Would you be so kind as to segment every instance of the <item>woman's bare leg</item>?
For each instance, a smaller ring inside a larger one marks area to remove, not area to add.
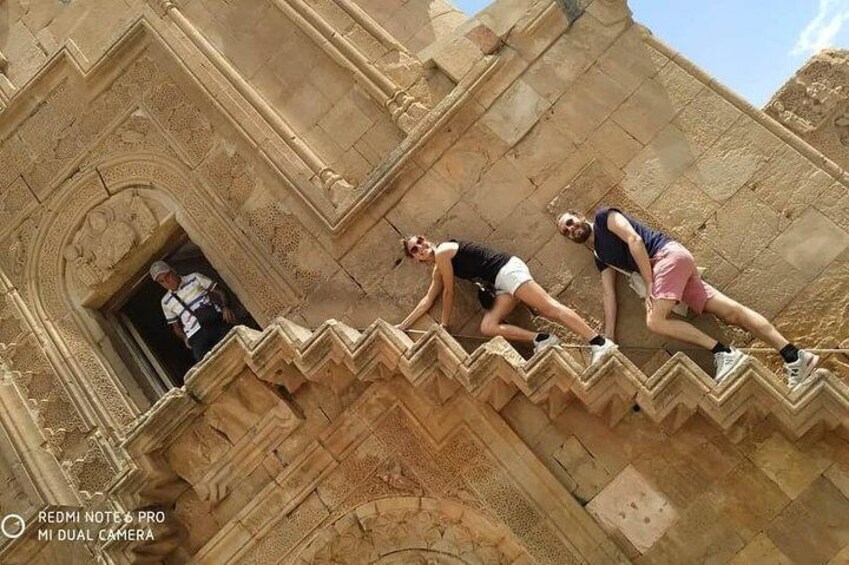
[[[588,341],[600,333],[593,329],[573,310],[562,304],[551,296],[536,282],[532,280],[521,285],[514,293],[514,297],[535,310],[543,317],[563,325],[587,341]]]
[[[503,319],[509,315],[518,303],[516,299],[508,294],[500,294],[496,296],[492,309],[485,312],[480,328],[481,333],[489,337],[501,336],[510,341],[532,343],[537,333],[512,325],[502,323]]]

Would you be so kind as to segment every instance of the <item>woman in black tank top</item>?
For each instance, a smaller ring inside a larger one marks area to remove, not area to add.
[[[519,302],[526,304],[540,315],[565,326],[593,344],[593,361],[598,360],[603,353],[615,347],[613,343],[605,339],[589,326],[579,315],[550,296],[531,276],[526,265],[518,258],[475,242],[450,240],[439,244],[430,241],[423,236],[410,236],[401,241],[406,256],[421,263],[433,264],[431,283],[426,294],[404,320],[396,326],[405,331],[427,312],[441,295],[442,301],[441,327],[448,328],[453,306],[455,277],[480,282],[495,287],[496,295],[493,306],[484,314],[480,327],[481,333],[488,336],[500,336],[512,341],[533,343],[536,350],[559,341],[554,335],[537,333],[502,322]]]
[[[449,244],[455,242],[458,246],[456,253],[451,259],[455,277],[473,281],[484,281],[494,286],[497,275],[501,268],[505,266],[512,257],[508,254],[494,250],[483,245],[473,242],[450,240]]]

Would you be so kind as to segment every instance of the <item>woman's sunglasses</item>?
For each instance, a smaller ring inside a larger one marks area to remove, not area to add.
[[[570,217],[565,220],[561,223],[562,227],[569,228],[577,224],[577,221],[573,218]],[[564,233],[562,229],[560,230],[562,235]]]
[[[424,241],[424,236],[419,236],[415,238],[415,243],[411,245],[408,245],[408,250],[411,255],[414,255],[418,253],[422,250]]]

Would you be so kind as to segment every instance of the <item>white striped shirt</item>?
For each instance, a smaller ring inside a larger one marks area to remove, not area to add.
[[[201,328],[197,318],[190,313],[203,305],[212,304],[220,311],[219,307],[212,302],[209,297],[209,291],[215,287],[216,283],[202,274],[196,272],[181,277],[180,287],[175,291],[169,291],[162,297],[161,304],[166,320],[169,324],[181,323],[186,337],[190,337]],[[175,294],[188,306],[188,311],[173,295]]]

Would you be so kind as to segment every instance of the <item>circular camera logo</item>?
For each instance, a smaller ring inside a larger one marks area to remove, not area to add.
[[[23,535],[26,525],[25,520],[20,515],[14,514],[9,514],[0,521],[0,532],[8,538],[15,539]]]

